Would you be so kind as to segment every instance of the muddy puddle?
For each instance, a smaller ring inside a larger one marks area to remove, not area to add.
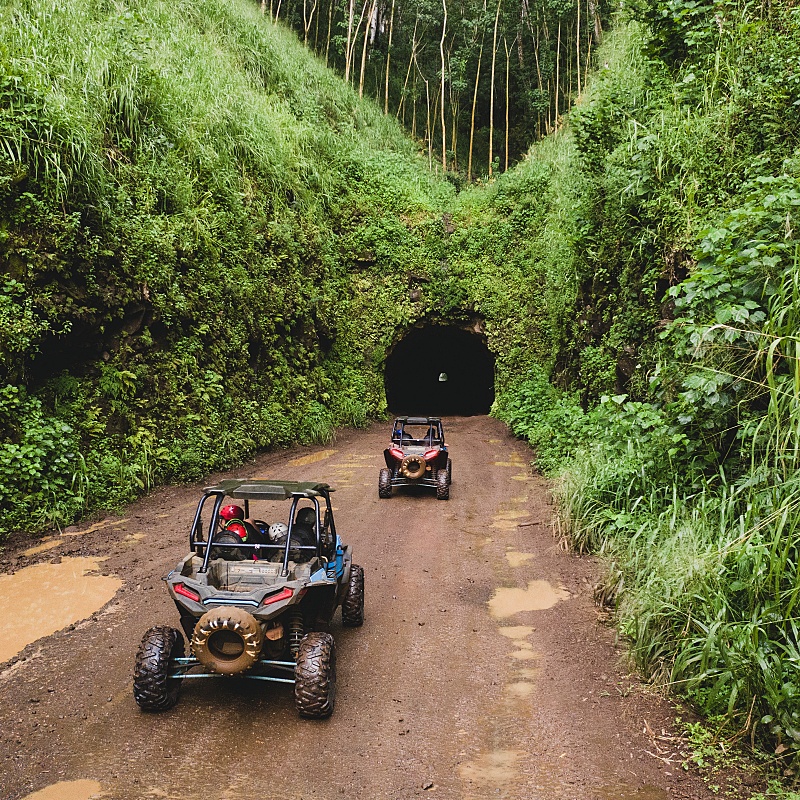
[[[90,800],[98,795],[102,790],[101,785],[94,780],[77,780],[79,781],[59,782],[24,797],[23,800]]]
[[[508,551],[505,555],[510,567],[514,568],[522,566],[535,557],[535,555],[531,553],[525,553],[513,551]]]
[[[623,784],[619,785],[601,786],[594,790],[595,795],[603,800],[667,800],[669,796],[667,792],[657,787],[650,785],[632,786]]]
[[[499,750],[481,754],[475,761],[460,764],[458,770],[460,777],[466,781],[484,786],[508,784],[518,776],[518,764],[524,755],[523,751],[515,750]]]
[[[517,468],[523,468],[527,466],[527,462],[517,455],[516,454],[512,454],[509,459],[504,461],[502,460],[492,462],[494,466]]]
[[[523,700],[528,698],[533,694],[535,687],[533,683],[525,681],[516,681],[505,686],[504,690],[512,700]]]
[[[502,635],[513,640],[524,640],[535,631],[532,626],[503,626],[498,629],[498,632]]]
[[[98,571],[100,558],[64,558],[59,564],[43,563],[24,568],[11,575],[0,575],[0,662],[5,662],[18,654],[28,645],[69,625],[86,618],[109,602],[122,585],[122,581],[113,577],[89,574]]]
[[[61,540],[54,537],[47,537],[38,544],[23,551],[21,555],[28,557],[50,550],[62,544]]]
[[[496,618],[504,618],[526,611],[545,610],[570,597],[569,592],[563,589],[553,587],[548,581],[542,580],[528,582],[528,589],[514,588],[496,588],[493,596],[489,601],[489,609],[492,616]]]
[[[292,467],[299,466],[304,466],[322,461],[334,455],[337,451],[334,449],[328,449],[304,456],[292,459],[286,462],[286,466]]]
[[[74,526],[67,528],[63,531],[62,536],[67,536],[74,537],[81,536],[111,527],[115,527],[130,521],[126,518],[116,520],[111,520],[105,519],[98,522],[85,529],[79,530]]]

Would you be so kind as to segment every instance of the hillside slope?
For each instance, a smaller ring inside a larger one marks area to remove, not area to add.
[[[381,354],[408,309],[407,271],[425,275],[414,226],[422,226],[452,189],[431,179],[408,139],[371,104],[362,102],[285,31],[266,22],[248,0],[205,0],[185,8],[154,0],[109,5],[95,0],[65,0],[49,7],[15,0],[4,4],[0,16],[3,46],[0,64],[0,260],[4,284],[0,298],[0,500],[9,510],[0,526],[37,528],[70,519],[83,509],[124,500],[158,482],[189,478],[279,443],[324,439],[336,423],[358,424],[382,408]]]
[[[548,362],[540,363],[503,396],[497,412],[537,448],[539,468],[560,476],[561,530],[576,549],[603,552],[609,571],[598,598],[614,608],[640,668],[720,720],[726,737],[759,739],[782,757],[782,768],[792,769],[800,751],[800,641],[796,624],[800,551],[800,392],[800,254],[797,237],[800,219],[800,14],[793,4],[754,7],[731,0],[685,4],[679,0],[648,0],[624,17],[597,57],[600,68],[571,116],[558,156],[572,167],[553,173],[549,193],[574,197],[563,231],[572,234],[562,260],[572,272],[548,270],[547,287],[566,280],[563,321]],[[545,153],[534,147],[532,161]]]

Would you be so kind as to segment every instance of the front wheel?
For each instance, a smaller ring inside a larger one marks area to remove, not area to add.
[[[336,657],[335,642],[331,634],[322,632],[310,632],[304,636],[300,644],[295,671],[295,705],[300,716],[308,718],[324,718],[330,716],[334,708],[336,685]]]
[[[158,626],[150,629],[145,633],[136,657],[133,690],[135,700],[142,710],[155,712],[164,711],[174,706],[177,701],[182,679],[170,677],[173,660],[184,656],[184,640],[179,630],[166,626]]]
[[[392,472],[387,468],[380,469],[378,487],[378,496],[382,499],[390,498],[392,491]]]
[[[351,564],[350,578],[346,594],[342,603],[342,620],[344,626],[351,627],[357,627],[362,625],[364,621],[364,571],[362,567],[355,564]]]
[[[436,495],[438,500],[448,500],[450,487],[446,470],[438,470],[436,477]]]

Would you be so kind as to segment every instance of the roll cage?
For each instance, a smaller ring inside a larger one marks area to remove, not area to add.
[[[406,444],[431,447],[444,446],[444,435],[441,419],[437,417],[397,417],[394,421],[391,437],[392,443],[401,446]],[[427,426],[427,430],[423,438],[415,435],[421,426]],[[413,433],[406,430],[408,425]]]
[[[281,576],[286,577],[289,572],[290,551],[313,551],[318,558],[327,560],[336,545],[337,538],[330,495],[335,490],[327,484],[311,482],[227,479],[204,489],[196,510],[190,533],[190,549],[199,555],[203,553],[203,562],[199,572],[207,573],[212,548],[226,548],[253,551],[276,551],[284,549]],[[245,542],[230,544],[213,542],[213,536],[223,529],[222,520],[219,513],[225,497],[244,501],[245,518],[250,518],[250,501],[276,501],[291,500],[287,534],[285,544],[253,544]],[[316,541],[314,545],[294,545],[291,540],[298,504],[303,499],[311,500],[315,511],[315,521],[314,528]],[[212,500],[211,522],[207,539],[203,537],[203,512],[208,500]],[[320,516],[320,498],[325,502],[324,516]]]

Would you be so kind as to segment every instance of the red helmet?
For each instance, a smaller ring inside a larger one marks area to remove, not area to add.
[[[220,516],[227,522],[234,519],[243,520],[244,518],[244,511],[240,506],[234,505],[226,505],[220,511]]]
[[[233,533],[237,535],[242,541],[246,540],[247,536],[247,530],[242,522],[234,521],[227,524],[225,530]]]

